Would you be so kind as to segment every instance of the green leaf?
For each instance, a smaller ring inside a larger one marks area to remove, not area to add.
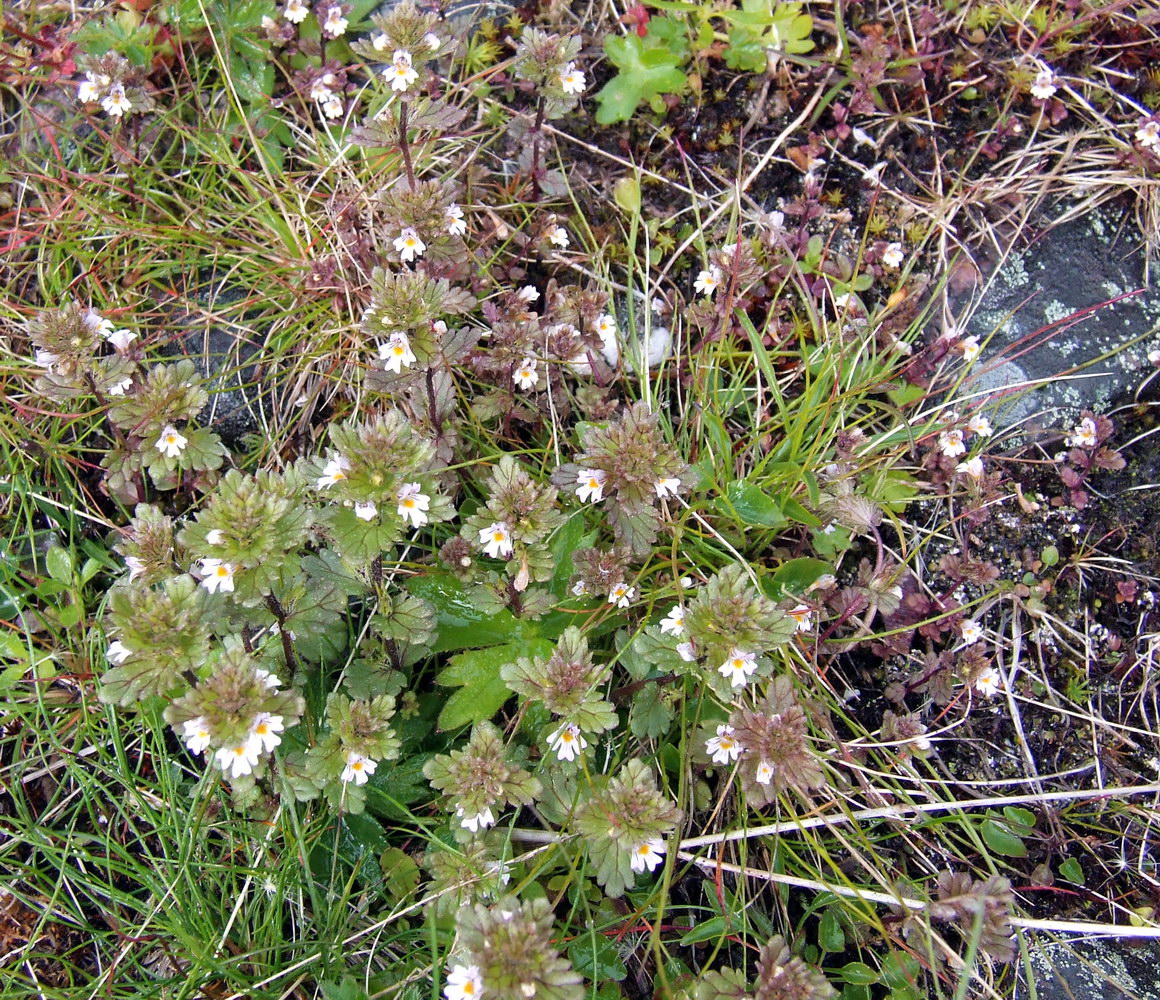
[[[757,486],[744,481],[737,481],[729,485],[725,496],[718,501],[718,508],[725,514],[735,513],[743,523],[768,527],[778,527],[786,523],[786,518],[778,504],[767,494]]]
[[[1062,877],[1075,884],[1081,885],[1085,884],[1085,876],[1081,865],[1076,858],[1069,858],[1059,865],[1059,872]]]
[[[1025,836],[1033,833],[1036,822],[1036,817],[1033,811],[1022,807],[1009,806],[1003,808],[1003,814],[1007,824],[1013,832],[1021,836]]]
[[[993,818],[987,818],[981,826],[981,835],[988,848],[997,853],[1009,857],[1022,858],[1028,854],[1028,850],[1022,839],[1010,830],[1004,823]]]
[[[485,613],[475,607],[461,583],[448,573],[435,573],[411,578],[405,585],[410,592],[431,604],[437,612],[439,627],[432,651],[437,652],[483,647],[508,642],[532,640],[544,636],[550,638],[559,633],[550,631],[541,623],[516,619],[507,609],[493,615]],[[571,616],[564,615],[559,627],[560,631],[569,623]]]
[[[379,865],[382,873],[383,890],[387,897],[393,901],[409,897],[417,888],[420,878],[420,871],[418,865],[406,852],[396,847],[390,847],[379,857]]]
[[[6,691],[22,679],[27,669],[27,663],[18,663],[7,667],[0,671],[0,692]]]
[[[611,980],[619,983],[627,977],[627,969],[614,942],[599,934],[587,934],[577,938],[569,945],[568,953],[576,972],[595,983],[605,983]]]
[[[868,985],[878,982],[880,974],[864,963],[858,962],[850,962],[837,972],[845,982],[857,985]]]
[[[832,571],[832,565],[817,559],[802,557],[786,561],[773,575],[772,580],[775,595],[782,593],[794,595],[802,594],[823,575]]]
[[[630,729],[635,736],[642,739],[655,739],[667,733],[674,718],[674,711],[662,698],[662,692],[659,684],[647,684],[633,698],[629,721]]]
[[[353,847],[352,854],[356,859],[364,854],[375,856],[386,851],[390,845],[382,826],[378,821],[364,813],[356,815],[347,813],[342,818],[344,839],[349,842],[343,846]]]
[[[320,981],[319,986],[324,1000],[367,1000],[369,995],[357,979],[352,976],[345,976],[340,983],[328,981]]]
[[[448,699],[439,715],[438,726],[440,730],[456,729],[492,718],[513,694],[500,676],[501,668],[521,656],[550,657],[553,647],[548,640],[538,639],[520,643],[509,644],[461,653],[451,658],[449,665],[435,678],[440,685],[462,687]]]
[[[904,990],[912,988],[919,980],[921,969],[919,962],[912,956],[904,952],[896,951],[890,951],[883,957],[882,962],[881,981],[893,990]]]
[[[681,60],[657,38],[648,43],[635,34],[624,36],[611,36],[605,39],[604,51],[620,71],[595,95],[599,106],[595,118],[600,125],[629,120],[639,104],[649,102],[665,93],[681,94],[688,82],[680,65]]]
[[[713,940],[719,940],[727,931],[729,926],[726,916],[718,915],[700,923],[681,938],[679,944],[683,946]]]
[[[71,553],[58,546],[53,546],[46,554],[45,559],[46,567],[50,576],[55,580],[65,584],[71,584],[73,579],[74,563]]]
[[[834,909],[827,909],[822,915],[819,925],[818,943],[823,950],[829,952],[841,952],[845,946],[845,935]]]

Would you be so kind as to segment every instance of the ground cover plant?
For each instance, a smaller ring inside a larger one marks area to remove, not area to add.
[[[7,9],[0,63],[4,106],[0,479],[0,954],[4,997],[633,998],[887,998],[1009,996],[1042,939],[1088,933],[1160,937],[1151,832],[1157,787],[1154,454],[1149,398],[1160,353],[1156,330],[1139,330],[1142,390],[1113,412],[1078,411],[1046,428],[1003,424],[1004,398],[972,383],[995,339],[967,334],[946,292],[969,292],[1050,203],[1073,213],[1112,204],[1155,238],[1160,217],[1160,26],[1144,4],[657,3],[473,8],[296,0],[159,0],[83,8],[53,3]]]

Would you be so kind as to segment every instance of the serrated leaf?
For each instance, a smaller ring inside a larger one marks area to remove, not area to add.
[[[452,657],[448,666],[436,678],[440,685],[462,687],[448,699],[439,715],[438,726],[441,730],[455,729],[492,718],[513,694],[501,678],[501,668],[521,656],[551,656],[552,644],[546,640],[538,639],[516,644],[508,644],[462,653]]]
[[[604,51],[620,71],[595,95],[599,106],[595,117],[599,124],[608,124],[628,120],[639,105],[666,93],[681,94],[687,83],[687,78],[680,66],[680,60],[657,38],[650,43],[634,34],[624,36],[611,36],[605,39]]]
[[[633,698],[629,722],[632,733],[639,738],[655,739],[668,732],[674,718],[673,709],[663,701],[660,685],[654,683],[645,685]]]

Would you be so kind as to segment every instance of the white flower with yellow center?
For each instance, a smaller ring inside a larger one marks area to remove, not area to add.
[[[808,606],[803,605],[799,605],[788,611],[786,614],[796,622],[796,631],[802,632],[806,632],[810,630],[812,626],[811,616],[812,612]]]
[[[343,455],[336,455],[327,462],[322,471],[322,475],[316,480],[316,489],[323,489],[333,485],[341,480],[345,480],[351,467],[349,462]]]
[[[733,648],[725,661],[719,668],[719,673],[729,679],[732,687],[736,688],[743,687],[757,668],[756,657],[754,653]]]
[[[309,5],[302,0],[287,0],[285,7],[282,13],[284,18],[292,23],[298,24],[305,20],[310,11]]]
[[[335,119],[342,116],[344,109],[344,105],[342,99],[335,95],[333,95],[322,103],[321,108],[324,116],[328,119]]]
[[[966,450],[963,431],[958,428],[940,432],[938,440],[939,447],[943,454],[953,458],[965,454]]]
[[[187,438],[180,433],[171,425],[166,425],[155,444],[156,449],[169,458],[178,459],[188,443]]]
[[[743,749],[740,744],[734,737],[734,728],[727,724],[717,726],[716,735],[706,740],[706,752],[711,755],[712,762],[719,764],[727,764],[737,761]]]
[[[1001,676],[995,668],[989,666],[977,677],[974,683],[975,690],[987,697],[992,697],[1001,691],[1003,686]]]
[[[1049,68],[1045,67],[1038,72],[1034,81],[1030,88],[1031,93],[1036,99],[1045,101],[1053,97],[1057,90],[1055,73]]]
[[[534,361],[530,358],[524,358],[516,368],[513,374],[513,380],[520,389],[531,389],[538,383],[539,377]]]
[[[964,474],[974,479],[980,479],[984,474],[984,464],[981,456],[973,456],[973,457],[957,464],[955,471],[960,474]]]
[[[200,582],[211,594],[219,592],[226,593],[234,591],[234,568],[232,564],[216,558],[201,559],[200,570],[203,578]]]
[[[635,589],[622,581],[612,587],[609,592],[608,599],[608,603],[621,608],[628,608],[635,595]]]
[[[1095,447],[1097,443],[1097,427],[1092,418],[1085,417],[1074,427],[1072,435],[1065,442],[1072,447]]]
[[[80,103],[88,103],[100,100],[103,92],[111,83],[111,78],[104,74],[90,72],[85,73],[87,78],[79,84],[77,98]]]
[[[1154,120],[1142,120],[1133,138],[1143,147],[1149,149],[1160,149],[1160,123]]]
[[[375,771],[378,764],[374,759],[352,751],[347,756],[344,769],[340,775],[340,780],[345,783],[353,782],[357,785],[364,785]]]
[[[448,231],[450,235],[459,236],[466,234],[467,228],[463,208],[455,203],[451,203],[446,210],[446,216],[448,220]]]
[[[662,863],[665,846],[663,840],[659,838],[651,838],[633,848],[630,859],[630,868],[636,872],[653,871]]]
[[[979,641],[983,636],[983,629],[977,621],[969,619],[965,619],[960,626],[960,632],[964,645],[971,645]]]
[[[559,75],[559,82],[562,89],[566,94],[577,95],[583,93],[587,85],[584,73],[578,69],[575,62],[569,62],[566,67]]]
[[[396,497],[398,505],[396,509],[398,514],[405,523],[409,522],[415,528],[421,527],[429,521],[428,512],[430,505],[430,496],[421,493],[421,484],[416,482],[404,483],[397,492]]]
[[[757,783],[763,785],[768,785],[772,779],[774,772],[773,764],[765,760],[760,761],[756,770],[754,778]]]
[[[973,361],[977,358],[981,351],[981,345],[978,336],[968,336],[960,341],[963,359],[968,363]]]
[[[614,317],[610,314],[603,314],[598,319],[594,325],[594,330],[603,340],[606,338],[615,337],[617,327]]]
[[[701,270],[694,282],[695,291],[707,298],[711,298],[720,286],[723,280],[723,274],[717,266],[713,265],[706,269]]]
[[[401,262],[410,262],[423,255],[426,249],[426,245],[413,227],[406,227],[393,242],[394,248],[400,255]]]
[[[484,991],[484,985],[478,966],[453,965],[449,970],[443,992],[446,1000],[476,1000]]]
[[[405,92],[418,78],[419,74],[413,67],[411,53],[401,49],[395,51],[391,64],[384,71],[384,75],[390,83],[392,90],[401,93]]]
[[[509,558],[513,552],[513,545],[509,528],[505,522],[496,522],[486,528],[479,531],[479,541],[486,555],[493,558]]]
[[[195,755],[200,755],[210,746],[210,734],[207,721],[204,717],[199,717],[183,722],[183,739],[188,749]]]
[[[606,473],[602,470],[594,470],[582,469],[578,471],[576,495],[583,502],[600,502],[603,498],[603,490],[606,479]]]
[[[556,753],[559,760],[564,761],[573,761],[579,752],[583,750],[588,746],[588,742],[584,739],[578,726],[574,724],[565,724],[549,738],[549,749]]]
[[[662,634],[669,634],[675,636],[680,636],[684,634],[685,623],[684,619],[685,613],[684,608],[678,604],[672,608],[661,622],[659,626]]]
[[[384,363],[384,369],[389,372],[400,374],[404,368],[408,368],[415,363],[417,359],[411,348],[409,336],[403,331],[396,331],[390,335],[386,343],[378,345],[378,356]]]
[[[570,239],[566,229],[553,222],[546,231],[546,237],[550,243],[562,249],[567,249],[570,243]]]
[[[893,270],[898,269],[903,262],[905,258],[901,243],[897,242],[893,242],[888,245],[881,258],[883,265],[888,269]]]
[[[967,431],[982,437],[990,437],[993,433],[993,428],[990,421],[986,416],[980,414],[976,414],[971,416],[966,426]]]
[[[215,759],[222,770],[234,778],[250,774],[257,765],[260,754],[260,745],[255,739],[247,739],[245,742],[231,747],[223,747],[218,749],[215,754]]]
[[[256,715],[251,728],[251,738],[257,741],[262,752],[271,752],[281,743],[280,733],[284,730],[283,717],[264,712],[260,712]]]
[[[348,23],[340,6],[331,6],[327,10],[321,24],[321,31],[331,38],[337,38],[343,35],[346,31]]]
[[[132,111],[132,104],[125,92],[124,86],[119,83],[114,83],[111,88],[108,95],[101,101],[101,105],[108,115],[119,118],[126,113]]]

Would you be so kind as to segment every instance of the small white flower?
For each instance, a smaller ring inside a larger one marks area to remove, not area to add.
[[[309,5],[301,0],[287,0],[286,5],[282,12],[284,18],[292,23],[299,24],[308,16],[310,10]]]
[[[312,85],[309,92],[310,99],[320,103],[330,99],[333,95],[332,89],[324,83],[322,79],[318,79]]]
[[[710,754],[713,762],[720,764],[727,764],[737,761],[742,751],[742,747],[733,736],[735,729],[731,726],[724,724],[717,727],[715,736],[710,738],[706,742],[706,753]]]
[[[600,502],[603,498],[603,490],[606,479],[606,473],[602,470],[587,470],[583,469],[578,472],[576,494],[582,502]]]
[[[119,83],[114,83],[111,88],[109,94],[101,101],[101,105],[107,114],[118,118],[132,110],[132,103],[127,97],[123,85]]]
[[[976,620],[966,619],[960,624],[960,634],[965,645],[972,645],[981,639],[983,635],[983,629]]]
[[[1039,71],[1030,89],[1032,94],[1036,99],[1045,101],[1051,98],[1057,91],[1055,73],[1049,68],[1045,67]]]
[[[1149,149],[1160,149],[1160,123],[1154,120],[1142,120],[1135,134],[1135,140],[1143,147]]]
[[[284,730],[283,718],[279,715],[274,715],[265,712],[261,712],[256,715],[251,728],[251,738],[256,739],[261,747],[262,752],[272,752],[281,742],[281,738],[278,734]]]
[[[95,73],[90,71],[86,73],[87,79],[79,84],[77,99],[81,103],[88,103],[100,100],[103,90],[111,84],[111,78],[104,74]]]
[[[575,582],[571,588],[572,595],[579,597],[587,593],[587,586],[584,581],[581,579]]]
[[[250,774],[258,762],[260,751],[258,742],[248,738],[244,743],[231,747],[223,747],[218,749],[215,754],[215,758],[222,770],[234,778]]]
[[[608,603],[621,608],[628,608],[635,595],[635,588],[622,582],[615,585],[610,589],[608,597]]]
[[[220,591],[226,593],[234,591],[234,568],[231,564],[215,558],[201,559],[200,571],[203,576],[201,583],[211,594]]]
[[[187,439],[171,425],[167,425],[162,431],[160,436],[154,445],[164,456],[177,459],[188,444]]]
[[[324,116],[328,119],[335,119],[341,117],[344,111],[344,105],[342,99],[335,95],[333,95],[321,103],[321,109]]]
[[[808,606],[799,604],[794,608],[786,612],[789,617],[795,620],[796,624],[796,631],[801,632],[808,632],[812,626],[811,616],[812,612]]]
[[[993,667],[987,667],[978,677],[975,681],[974,686],[975,690],[988,697],[992,697],[1002,689],[1002,679],[998,671]]]
[[[447,1000],[476,1000],[484,990],[484,986],[480,972],[477,966],[454,965],[449,970],[443,992]]]
[[[126,566],[129,570],[129,581],[131,582],[144,574],[145,568],[143,561],[139,557],[131,556],[125,556],[125,562]]]
[[[495,819],[489,806],[473,816],[465,816],[462,805],[456,809],[456,815],[461,821],[461,826],[473,833],[482,828],[487,828],[495,824]]]
[[[348,24],[340,6],[331,6],[327,11],[324,19],[320,19],[322,32],[332,38],[337,38],[343,35],[346,31]]]
[[[981,456],[974,456],[969,459],[956,465],[956,472],[960,474],[964,474],[976,479],[980,479],[984,473],[984,464]]]
[[[663,478],[654,483],[654,491],[659,499],[665,499],[669,497],[676,497],[681,486],[681,482],[678,478],[669,477]]]
[[[270,690],[276,690],[280,687],[281,683],[280,679],[270,671],[262,669],[258,669],[254,673],[262,683]]]
[[[396,331],[391,334],[386,342],[378,345],[378,356],[384,363],[384,369],[389,372],[400,374],[404,368],[408,368],[415,363],[417,359],[411,348],[409,336],[403,331]]]
[[[663,840],[659,838],[652,838],[640,844],[633,848],[630,863],[631,869],[636,872],[653,871],[662,863],[665,846]]]
[[[410,522],[413,527],[418,528],[430,521],[427,512],[430,506],[430,497],[420,492],[422,484],[415,482],[402,484],[396,495],[398,503],[397,512],[404,522]]]
[[[757,783],[763,785],[768,785],[772,779],[774,772],[774,768],[772,764],[765,760],[760,761],[756,770],[754,778]]]
[[[744,686],[757,667],[756,657],[754,653],[734,648],[730,653],[726,660],[719,668],[719,673],[730,679],[731,686],[736,688]]]
[[[485,555],[494,558],[507,558],[511,556],[514,550],[509,528],[504,522],[496,522],[486,528],[479,531],[479,538]]]
[[[550,243],[562,249],[567,249],[570,243],[569,236],[566,229],[557,224],[552,223],[546,231],[546,237]]]
[[[353,782],[357,785],[364,785],[375,771],[378,764],[374,759],[352,751],[347,754],[344,770],[340,773],[340,780],[345,783]]]
[[[210,735],[207,721],[203,716],[185,721],[183,725],[183,739],[188,749],[195,755],[200,755],[210,746]]]
[[[108,647],[106,651],[106,656],[109,661],[115,665],[122,665],[132,654],[132,650],[125,646],[121,640],[114,640]]]
[[[449,234],[454,236],[458,235],[461,236],[466,233],[467,227],[462,207],[455,203],[451,203],[446,210],[446,216],[448,220],[448,230]]]
[[[963,359],[968,363],[974,361],[980,353],[981,349],[981,345],[978,336],[968,336],[960,341]]]
[[[986,416],[979,414],[974,414],[969,420],[966,426],[967,431],[982,437],[990,437],[993,433],[993,428],[990,421]]]
[[[132,377],[126,377],[107,387],[107,395],[115,397],[123,396],[132,384]]]
[[[1095,447],[1097,443],[1097,427],[1093,419],[1085,416],[1074,428],[1072,435],[1065,440],[1069,447]]]
[[[393,242],[394,247],[399,253],[402,262],[410,262],[423,255],[426,249],[426,245],[413,227],[406,227]]]
[[[323,489],[347,478],[346,474],[351,468],[349,461],[343,455],[336,455],[327,462],[322,471],[322,475],[317,479],[316,488]]]
[[[222,530],[215,528],[207,532],[205,541],[208,544],[216,546],[224,543],[224,534]]]
[[[694,662],[697,657],[695,646],[692,641],[688,641],[680,643],[676,646],[676,651],[683,661],[688,662]]]
[[[427,32],[422,39],[424,45],[431,51],[437,51],[441,48],[442,44],[440,37],[435,32]]]
[[[391,63],[384,71],[384,76],[390,81],[392,90],[403,93],[418,79],[419,74],[413,67],[411,53],[405,50],[396,50]]]
[[[575,62],[569,62],[566,67],[559,75],[559,82],[561,87],[566,94],[577,95],[582,94],[587,85],[584,73],[576,67]]]
[[[694,291],[710,299],[723,282],[723,274],[717,266],[713,265],[706,269],[701,270],[694,282]]]
[[[579,752],[587,748],[588,744],[581,734],[579,727],[574,724],[565,724],[552,735],[549,740],[549,749],[556,753],[559,760],[564,761],[573,761]]]
[[[128,348],[129,344],[137,338],[137,334],[127,329],[120,329],[106,333],[106,340],[119,352],[123,352]]]
[[[377,506],[372,500],[367,502],[355,503],[353,509],[355,516],[360,519],[368,522],[373,520],[377,517],[378,511]]]
[[[539,378],[534,361],[530,358],[524,358],[517,367],[513,374],[513,380],[520,389],[532,389],[537,383]]]
[[[530,304],[536,302],[540,298],[540,294],[534,286],[527,285],[520,288],[516,293],[516,298],[525,303]]]
[[[35,352],[35,358],[36,364],[50,371],[51,371],[59,360],[59,354],[43,349],[37,349]]]
[[[887,268],[893,270],[899,268],[903,262],[905,258],[900,242],[891,242],[883,253],[881,259],[883,265]]]
[[[678,604],[674,606],[660,623],[660,630],[662,634],[670,634],[676,636],[680,636],[684,634],[684,618],[685,612],[682,606]]]
[[[837,310],[844,310],[850,304],[853,299],[852,293],[848,292],[834,295],[834,304]]]
[[[938,440],[940,450],[947,456],[953,458],[965,454],[967,449],[963,439],[963,431],[958,428],[940,432]]]
[[[614,318],[611,314],[603,314],[598,319],[594,325],[595,332],[604,340],[611,337],[614,338],[617,330],[616,322]]]

